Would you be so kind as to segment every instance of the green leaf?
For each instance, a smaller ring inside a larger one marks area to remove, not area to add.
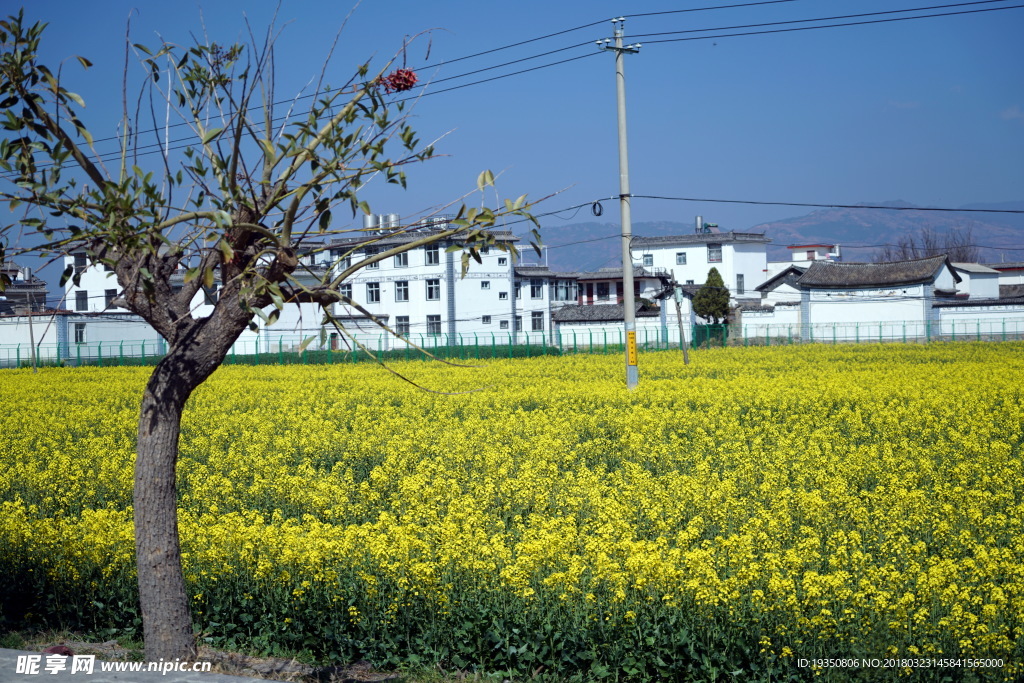
[[[318,336],[314,335],[306,338],[302,341],[299,347],[299,351],[300,353],[306,349]]]
[[[218,248],[222,254],[224,262],[228,263],[234,260],[235,252],[231,245],[225,240],[220,240],[217,245]]]
[[[147,54],[152,55],[153,53],[144,45],[137,43],[133,45],[136,49],[137,49]]]
[[[324,233],[330,225],[331,221],[331,210],[325,210],[320,214],[319,221],[319,229],[320,233]]]
[[[483,191],[486,186],[494,184],[494,178],[493,174],[490,170],[486,170],[481,172],[477,180],[477,185],[479,190]]]
[[[68,91],[64,91],[63,94],[70,99],[72,99],[75,103],[84,108],[86,106],[84,100],[78,94]]]
[[[207,268],[203,273],[203,285],[208,288],[212,288],[214,285],[215,274],[213,268]]]
[[[211,129],[205,133],[202,137],[202,143],[206,144],[218,136],[224,129],[222,128],[215,128]]]
[[[84,68],[88,68],[92,66],[92,62],[84,57],[80,56],[75,56],[78,60],[83,66]]]

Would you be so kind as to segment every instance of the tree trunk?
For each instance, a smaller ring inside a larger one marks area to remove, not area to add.
[[[148,661],[183,659],[194,660],[196,655],[189,602],[184,583],[177,519],[176,467],[181,419],[185,401],[201,380],[195,381],[196,369],[186,367],[181,349],[173,349],[156,367],[147,384],[141,404],[134,483],[134,522],[139,595],[143,621],[145,657]]]

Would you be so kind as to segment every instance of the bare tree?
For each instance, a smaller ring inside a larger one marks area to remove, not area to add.
[[[973,228],[958,226],[946,232],[939,232],[929,227],[925,227],[916,235],[907,235],[900,238],[892,245],[886,245],[876,253],[876,261],[881,262],[911,260],[946,254],[952,262],[977,262],[980,256],[980,251],[973,241]]]
[[[35,235],[44,241],[33,250],[53,256],[85,251],[90,262],[112,268],[122,291],[118,304],[143,317],[168,343],[168,352],[152,372],[141,401],[133,495],[138,577],[147,660],[195,657],[195,642],[181,564],[177,521],[175,475],[182,413],[189,396],[221,363],[234,342],[258,314],[272,321],[286,303],[300,298],[321,304],[328,322],[335,302],[366,310],[341,292],[341,284],[362,267],[429,243],[447,240],[463,250],[463,270],[485,245],[515,251],[507,242],[497,241],[489,230],[501,216],[514,215],[533,220],[525,196],[498,209],[462,207],[447,228],[383,251],[346,268],[339,261],[317,280],[302,272],[299,256],[314,236],[336,234],[331,222],[339,205],[355,214],[371,210],[356,194],[372,176],[405,186],[404,166],[432,158],[432,146],[421,146],[400,105],[388,101],[391,92],[408,89],[415,81],[415,73],[387,65],[372,75],[364,63],[348,82],[332,88],[320,80],[308,112],[296,113],[291,102],[282,118],[274,109],[273,30],[247,45],[135,46],[136,54],[149,77],[132,99],[125,92],[119,155],[106,159],[95,151],[92,136],[77,114],[85,102],[37,57],[44,24],[27,25],[21,12],[0,23],[0,102],[7,134],[0,142],[1,200],[24,213],[16,223],[0,226],[0,262],[4,243]],[[168,155],[164,138],[158,163],[148,168],[138,155],[140,122],[128,114],[128,101],[148,101],[170,111],[191,130],[191,142],[176,156]],[[194,300],[219,279],[220,294],[209,316],[194,316]],[[480,192],[495,179],[486,171],[477,179]],[[172,283],[172,275],[183,270],[184,284]],[[69,267],[61,283],[78,275]],[[14,254],[31,250],[15,244]]]

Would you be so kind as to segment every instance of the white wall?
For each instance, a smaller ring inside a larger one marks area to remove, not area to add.
[[[741,338],[769,338],[785,337],[799,338],[801,333],[800,306],[776,306],[773,311],[742,311],[741,326],[739,333]]]

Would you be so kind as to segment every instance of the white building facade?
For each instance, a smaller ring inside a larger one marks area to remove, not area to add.
[[[639,237],[633,238],[632,249],[634,265],[663,270],[673,274],[678,283],[686,285],[701,285],[705,283],[711,268],[717,269],[730,293],[731,299],[760,298],[752,289],[764,282],[767,266],[767,244],[771,241],[763,233],[703,232],[690,235]]]

